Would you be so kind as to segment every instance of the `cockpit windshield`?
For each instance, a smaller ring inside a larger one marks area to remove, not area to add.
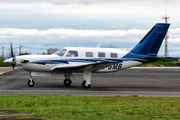
[[[55,54],[61,56],[63,56],[67,50],[68,49],[62,49],[54,53]]]

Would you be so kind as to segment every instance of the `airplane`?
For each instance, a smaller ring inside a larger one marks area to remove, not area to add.
[[[169,23],[156,23],[150,30],[140,41],[131,51],[120,50],[116,48],[104,48],[96,47],[98,48],[78,47],[66,47],[50,55],[32,55],[14,56],[13,52],[12,43],[10,44],[11,52],[11,57],[3,62],[7,64],[12,65],[12,67],[17,66],[18,68],[29,72],[29,76],[28,87],[32,87],[36,84],[32,78],[34,76],[50,76],[56,74],[64,74],[65,79],[64,84],[65,86],[69,86],[72,84],[71,77],[74,78],[73,73],[83,73],[83,77],[84,81],[82,83],[83,88],[89,88],[91,85],[91,77],[92,73],[105,73],[114,72],[136,66],[146,63],[154,61],[160,59],[157,55],[164,38],[170,25]]]

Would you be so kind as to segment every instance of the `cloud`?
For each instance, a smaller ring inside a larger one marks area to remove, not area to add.
[[[135,46],[140,40],[147,32],[149,28],[153,25],[158,22],[164,22],[162,18],[166,13],[167,9],[167,15],[171,17],[168,21],[172,23],[169,30],[169,40],[168,38],[169,49],[173,49],[176,44],[177,46],[180,42],[180,20],[179,22],[180,16],[178,16],[180,9],[179,5],[180,1],[176,0],[131,0],[64,0],[0,0],[0,14],[2,19],[0,21],[0,41],[2,45],[9,47],[9,43],[12,42],[16,45],[22,44],[26,46],[31,46],[31,47],[35,45],[47,48],[53,46],[61,47],[66,46],[97,46],[101,42],[105,44],[110,44],[115,45],[119,47],[125,47],[129,48]]]
[[[131,29],[129,30],[95,30],[88,30],[78,29],[80,30],[72,29],[63,29],[65,28],[55,29],[42,30],[32,29],[28,29],[10,28],[0,28],[0,38],[3,37],[23,37],[27,36],[42,37],[58,37],[63,38],[78,37],[112,37],[123,37],[131,35],[142,35],[146,33],[148,31],[146,30]]]
[[[31,51],[31,53],[37,53],[37,50],[40,50],[40,54],[43,49],[40,48],[44,48],[55,47],[60,48],[70,46],[78,46],[95,47],[101,42],[105,45],[110,44],[114,45],[120,48],[131,48],[135,46],[148,31],[148,30],[135,29],[123,30],[101,30],[97,29],[95,30],[81,29],[75,30],[77,29],[63,29],[65,28],[53,29],[42,30],[34,29],[30,29],[8,28],[0,28],[0,40],[1,44],[5,44],[6,48],[9,48],[9,43],[12,42],[15,47],[18,47],[19,45],[20,44],[24,46],[24,51]],[[175,29],[169,29],[169,33],[168,33],[170,37],[168,40],[169,47],[168,47],[170,54],[171,55],[176,56],[175,52],[176,52],[176,54],[179,49],[178,45],[180,42],[180,37],[178,37],[180,31],[179,27]],[[161,48],[160,55],[165,55],[163,54],[164,48],[164,43],[163,43]],[[174,46],[178,46],[176,47],[177,51],[171,51],[175,49],[175,47]]]
[[[95,30],[81,29],[75,30],[77,29],[67,29],[63,28],[55,29],[42,30],[32,29],[28,29],[10,28],[0,28],[0,41],[1,41],[7,38],[11,39],[15,38],[13,39],[23,38],[24,40],[23,42],[27,42],[30,43],[34,42],[41,43],[42,41],[45,43],[55,43],[59,41],[67,42],[74,41],[81,43],[83,41],[94,43],[98,42],[113,43],[136,43],[149,31],[147,30],[136,29],[122,30],[101,30],[97,29]],[[168,39],[169,43],[173,44],[180,43],[180,29],[178,28],[176,29],[169,29],[169,33],[170,38]],[[23,41],[16,41],[18,42],[22,42]],[[30,41],[28,40],[31,39]]]
[[[171,29],[170,28],[169,33],[174,34],[180,34],[180,28],[175,28],[177,29]]]
[[[158,17],[158,18],[164,14],[167,9],[169,14],[173,17],[177,17],[180,1],[174,0],[169,1],[163,0],[144,0],[146,1],[140,0],[135,1],[131,0],[127,1],[123,0],[122,1],[114,0],[110,2],[106,0],[105,1],[99,0],[98,1],[92,0],[89,2],[84,2],[77,0],[63,1],[65,0],[49,0],[45,1],[39,0],[37,2],[33,0],[31,3],[31,1],[23,2],[0,2],[0,9],[5,10],[22,10],[30,12],[36,12],[50,14],[54,14],[73,15],[77,15],[89,17],[89,16],[94,17],[108,17],[124,18],[122,17],[131,18],[135,17],[138,18],[154,18]]]

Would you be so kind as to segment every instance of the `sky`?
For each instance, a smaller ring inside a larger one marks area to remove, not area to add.
[[[171,18],[167,20],[171,25],[169,29],[168,35],[169,35],[168,43],[169,57],[180,57],[180,6],[179,8],[180,2],[179,0],[0,0],[0,56],[2,53],[2,49],[4,45],[5,51],[5,55],[8,56],[8,52],[10,47],[10,43],[12,42],[14,50],[18,55],[20,43],[22,47],[22,52],[27,52],[34,54],[45,52],[46,54],[48,48],[52,47],[52,48],[75,47],[73,46],[80,47],[82,46],[87,47],[97,47],[101,42],[101,46],[105,46],[110,44],[119,48],[133,48],[156,23],[164,23],[165,21],[162,17],[166,15]],[[157,56],[164,56],[164,51],[165,47],[164,42]]]

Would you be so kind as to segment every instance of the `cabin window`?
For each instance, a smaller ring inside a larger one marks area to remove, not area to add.
[[[111,58],[117,58],[118,57],[117,53],[112,53],[110,54]]]
[[[69,50],[66,55],[68,57],[78,57],[78,52],[73,50]]]
[[[62,49],[54,53],[55,54],[61,56],[63,56],[67,50],[66,49]]]
[[[86,52],[86,57],[93,57],[93,53],[91,52]]]
[[[98,57],[106,57],[106,56],[105,52],[99,52],[98,55]]]

